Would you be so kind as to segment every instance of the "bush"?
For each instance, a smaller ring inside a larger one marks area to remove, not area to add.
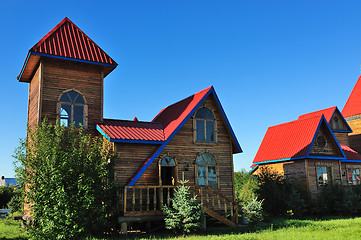
[[[201,208],[201,204],[197,202],[196,196],[192,198],[188,187],[184,185],[189,181],[179,181],[180,185],[175,189],[174,197],[171,198],[171,207],[163,206],[163,210],[166,215],[165,222],[166,228],[169,229],[181,230],[183,233],[188,233],[197,229],[201,228],[201,220],[204,214]]]
[[[0,186],[0,208],[6,208],[9,201],[10,201],[14,194],[14,187],[8,186],[10,187],[4,186]]]
[[[13,195],[12,197],[8,203],[8,209],[9,207],[12,211],[13,212],[22,212],[23,206],[23,197],[22,190],[20,189],[16,189],[15,191],[14,189]]]
[[[255,225],[261,221],[263,220],[263,212],[262,208],[263,200],[257,200],[257,198],[253,198],[251,201],[242,208],[244,216],[247,220],[250,225]]]
[[[69,128],[61,127],[57,124],[53,126],[45,121],[33,131],[28,130],[28,141],[23,140],[15,152],[18,168],[16,172],[20,174],[20,178],[26,187],[24,193],[34,221],[29,230],[31,237],[35,239],[76,239],[91,235],[102,233],[108,229],[109,225],[107,221],[113,205],[108,196],[112,196],[112,163],[114,159],[114,155],[105,141],[101,138],[93,137],[82,130],[73,126]]]
[[[235,172],[234,177],[236,199],[242,207],[243,206],[247,204],[253,200],[253,199],[258,197],[257,191],[259,188],[259,182],[256,176],[249,174],[246,170],[242,169],[241,171],[237,172]]]

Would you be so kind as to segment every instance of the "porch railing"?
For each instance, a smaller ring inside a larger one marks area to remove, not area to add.
[[[125,186],[123,192],[121,199],[121,212],[123,212],[124,216],[130,216],[163,215],[163,205],[170,206],[171,202],[170,200],[174,193],[175,186],[171,185],[169,186],[155,186]],[[223,195],[222,193],[207,186],[189,186],[193,196],[198,195],[198,200],[206,210],[210,210],[235,223],[237,223],[238,215],[238,204],[228,197]]]

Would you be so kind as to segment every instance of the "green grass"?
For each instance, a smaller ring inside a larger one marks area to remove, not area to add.
[[[6,239],[19,240],[28,239],[27,236],[27,235],[23,229],[21,229],[21,223],[22,222],[18,221],[13,220],[11,217],[7,219],[0,219],[0,239]]]
[[[332,219],[324,219],[320,220],[316,219],[303,220],[281,219],[275,219],[267,227],[249,228],[210,228],[205,232],[194,235],[187,236],[181,239],[192,240],[234,239],[259,240],[286,240],[290,239],[294,240],[315,239],[319,240],[348,239],[361,239],[361,218],[355,218],[341,219],[334,218]],[[8,219],[6,220],[0,220],[0,239],[13,239],[22,240],[27,239],[27,235],[20,227],[20,222]],[[179,239],[180,235],[175,235],[168,232],[157,235],[127,235],[126,238],[145,239],[161,239],[165,240],[170,239]],[[125,239],[125,236],[122,237],[112,238],[113,240],[118,239]],[[103,238],[90,238],[93,240],[100,240]]]

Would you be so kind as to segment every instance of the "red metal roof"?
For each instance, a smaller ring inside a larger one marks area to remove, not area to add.
[[[116,142],[122,140],[128,140],[149,141],[159,141],[160,143],[165,140],[164,136],[163,125],[160,123],[134,121],[120,120],[104,119],[102,123],[97,123],[98,130],[102,131],[110,140]]]
[[[157,115],[151,122],[160,122],[163,124],[165,137],[167,139],[176,129],[181,123],[203,98],[213,87],[211,86],[187,98],[169,106],[161,110]]]
[[[333,115],[337,108],[336,106],[317,111],[305,114],[299,116],[299,120],[313,117],[322,115],[323,114],[327,122],[329,123]]]
[[[360,76],[355,85],[344,107],[342,111],[342,114],[345,118],[356,115],[361,114],[361,76]]]
[[[311,117],[313,118],[302,119],[278,125],[270,127],[267,131],[262,142],[258,151],[254,159],[253,163],[259,163],[268,161],[281,160],[285,160],[293,158],[305,157],[308,153],[311,144],[318,128],[321,123],[322,115],[321,116]]]
[[[341,147],[346,156],[346,159],[349,160],[361,160],[361,154],[360,154],[351,148],[345,145],[341,144],[340,145]]]
[[[110,57],[94,42],[71,21],[66,17],[47,34],[36,44],[29,50],[28,56],[18,77],[18,80],[29,81],[29,73],[25,78],[27,79],[22,79],[23,72],[26,70],[32,72],[34,67],[36,64],[31,63],[30,69],[26,69],[29,61],[31,62],[34,57],[38,57],[34,61],[39,61],[39,55],[42,56],[54,57],[71,60],[80,61],[104,65],[112,68],[107,70],[105,75],[109,73],[112,69],[116,67],[117,63]]]

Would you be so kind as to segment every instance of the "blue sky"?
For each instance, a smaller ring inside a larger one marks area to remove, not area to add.
[[[361,2],[357,1],[209,1],[166,0],[128,1],[39,1],[34,2],[10,1],[0,1],[1,56],[0,60],[2,92],[0,96],[0,176],[13,177],[12,155],[21,138],[26,136],[28,85],[15,80],[23,64],[28,50],[65,17],[69,18],[120,65],[105,79],[104,94],[104,118],[133,119],[136,115],[139,120],[150,121],[162,108],[209,86],[213,85],[244,152],[235,156],[234,161],[235,170],[248,169],[269,126],[297,119],[301,114],[337,105],[341,111],[360,74],[361,58]]]

